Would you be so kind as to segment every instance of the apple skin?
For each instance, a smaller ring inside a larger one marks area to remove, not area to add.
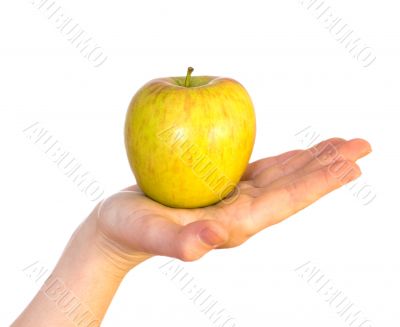
[[[233,191],[245,170],[249,161],[255,140],[256,124],[254,108],[250,96],[242,85],[233,79],[208,76],[192,76],[189,87],[185,87],[185,77],[176,77],[155,79],[147,83],[134,95],[127,112],[125,124],[125,145],[130,165],[140,189],[150,198],[166,206],[178,208],[196,208],[214,204],[222,200]]]

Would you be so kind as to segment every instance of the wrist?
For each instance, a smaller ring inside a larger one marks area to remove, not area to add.
[[[93,216],[89,216],[77,229],[71,237],[60,259],[51,275],[43,286],[42,292],[48,300],[55,303],[58,310],[63,317],[75,323],[83,317],[89,321],[101,321],[113,297],[125,275],[134,267],[150,257],[140,253],[127,253],[102,234],[97,227],[96,220]]]
[[[137,265],[152,256],[145,253],[132,251],[124,248],[105,235],[98,227],[97,220],[92,213],[76,230],[71,237],[54,271],[86,270],[91,270],[94,274],[103,276],[119,283],[129,271]]]
[[[78,326],[92,327],[99,326],[110,303],[122,280],[129,270],[151,256],[126,250],[120,247],[102,234],[98,227],[96,217],[92,214],[78,227],[71,237],[52,273],[28,307],[14,323],[13,326]]]

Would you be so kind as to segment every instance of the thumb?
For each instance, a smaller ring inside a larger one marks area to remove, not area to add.
[[[224,227],[218,222],[210,220],[203,220],[194,222],[182,227],[181,228],[177,236],[175,243],[174,252],[173,256],[184,261],[192,261],[198,259],[211,250],[220,246],[228,241],[228,234]]]
[[[135,244],[135,248],[148,253],[177,258],[183,261],[193,261],[198,259],[211,250],[225,243],[228,239],[228,234],[221,224],[215,221],[209,220],[196,221],[183,226],[161,216],[152,216],[137,222],[132,230],[130,242]]]
[[[130,251],[136,251],[143,252],[154,255],[159,255],[173,257],[186,261],[192,261],[199,258],[209,251],[225,243],[228,239],[228,233],[225,229],[222,224],[214,220],[200,220],[184,225],[179,224],[159,210],[155,210],[149,205],[140,205],[142,200],[135,191],[124,191],[116,194],[102,202],[98,209],[98,221],[101,228],[105,234],[123,248],[127,248]]]

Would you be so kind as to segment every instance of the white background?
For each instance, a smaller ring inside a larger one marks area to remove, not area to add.
[[[347,322],[293,269],[310,260],[350,299],[375,326],[400,326],[398,298],[400,290],[398,181],[400,164],[399,133],[400,25],[396,1],[330,1],[331,8],[375,53],[377,60],[366,68],[345,49],[313,14],[297,1],[151,1],[59,1],[63,11],[71,17],[101,46],[109,59],[96,69],[57,29],[55,24],[30,1],[17,0],[0,2],[0,85],[2,228],[1,236],[0,325],[9,325],[28,303],[41,286],[21,270],[37,260],[41,266],[51,269],[73,231],[95,205],[53,163],[47,154],[25,137],[23,129],[38,121],[77,158],[104,187],[108,194],[135,183],[126,159],[123,141],[123,126],[127,105],[137,89],[152,78],[185,74],[187,65],[195,66],[195,74],[225,76],[237,79],[248,89],[256,108],[258,131],[252,160],[306,146],[303,135],[295,135],[306,127],[320,135],[319,140],[334,136],[347,138],[362,137],[370,141],[374,153],[359,162],[364,173],[360,180],[376,193],[376,199],[366,206],[348,189],[342,188],[286,221],[262,232],[239,248],[214,252],[195,263],[184,263],[185,269],[235,317],[238,326],[349,326]],[[158,268],[167,259],[155,258],[132,271],[123,282],[104,320],[103,326],[214,326]]]

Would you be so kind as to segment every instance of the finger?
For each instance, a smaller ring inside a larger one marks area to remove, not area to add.
[[[371,147],[369,143],[362,139],[355,139],[335,145],[327,144],[323,151],[307,164],[307,165],[291,174],[276,180],[268,185],[268,187],[273,188],[279,187],[287,184],[299,178],[304,175],[306,175],[313,171],[320,169],[337,161],[341,161],[345,160],[356,161],[371,152]]]
[[[335,145],[333,144],[328,144],[321,153],[316,156],[314,160],[310,161],[311,162],[304,167],[304,172],[308,173],[309,172],[319,169],[324,166],[331,164],[336,161],[340,161],[347,160],[355,161],[363,157],[371,152],[371,148],[370,144],[366,141],[362,139],[352,139],[352,140]]]
[[[255,178],[258,174],[271,166],[289,159],[291,157],[301,152],[306,151],[304,150],[292,150],[279,155],[267,158],[261,159],[249,164],[246,170],[241,179],[242,181],[249,180]]]
[[[345,140],[338,138],[333,138],[324,141],[320,143],[315,146],[301,152],[291,157],[286,160],[273,165],[265,170],[257,176],[254,181],[254,185],[257,187],[265,187],[270,183],[286,175],[288,175],[299,169],[303,167],[308,163],[327,146],[330,144],[335,145],[345,142]]]
[[[127,191],[142,193],[142,192],[138,185],[132,185],[128,187],[121,190],[122,192]]]
[[[127,228],[126,235],[127,240],[132,247],[141,251],[152,254],[173,257],[186,261],[192,261],[198,259],[211,250],[221,245],[228,240],[228,234],[219,222],[208,220],[197,221],[184,226],[177,224],[162,216],[153,216],[145,216],[138,220],[134,221],[131,227]]]
[[[272,190],[266,190],[266,192],[255,200],[253,207],[252,215],[256,228],[260,230],[281,221],[313,203],[321,197],[358,177],[361,173],[359,167],[354,162],[347,160],[334,162],[332,165],[326,166],[305,176],[303,176],[284,187]]]

